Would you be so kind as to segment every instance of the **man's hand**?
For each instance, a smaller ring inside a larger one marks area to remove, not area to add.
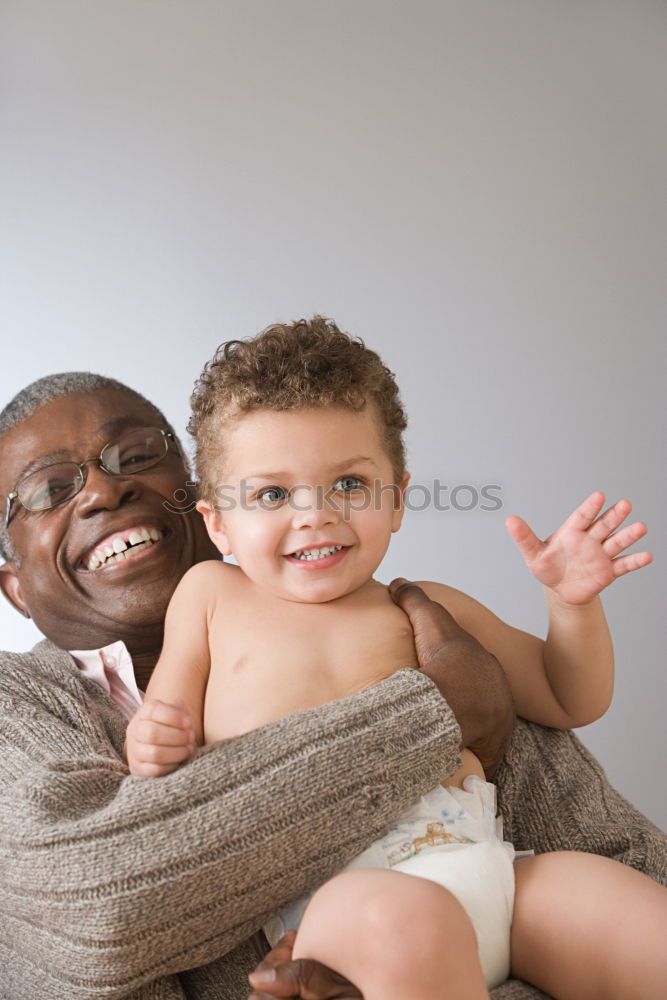
[[[177,769],[180,764],[191,756],[196,746],[195,736],[188,711],[182,702],[167,703],[154,699],[147,698],[129,723],[126,736],[125,754],[132,774],[147,777],[156,777],[166,775]]]
[[[292,954],[297,931],[292,930],[287,932],[249,976],[253,990],[248,1000],[270,1000],[277,997],[289,1000],[363,1000],[362,994],[350,983],[337,973],[315,961],[304,959],[292,960]]]
[[[514,721],[514,709],[508,681],[498,661],[471,635],[458,625],[454,618],[439,604],[430,600],[418,586],[400,578],[388,585],[392,598],[408,616],[414,632],[416,652],[421,671],[433,680],[455,715],[462,732],[462,746],[470,748],[480,761],[488,778],[492,775],[502,759],[510,740]]]

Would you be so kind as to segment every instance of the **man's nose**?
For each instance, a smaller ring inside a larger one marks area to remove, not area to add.
[[[83,487],[75,499],[79,510],[83,516],[87,516],[101,509],[116,509],[128,500],[140,496],[141,486],[135,477],[113,475],[105,471],[101,465],[99,459],[90,459],[85,463],[86,469],[86,479]]]
[[[290,501],[292,508],[292,524],[295,529],[320,529],[328,525],[337,524],[341,514],[324,489],[316,487],[301,487],[293,492]]]

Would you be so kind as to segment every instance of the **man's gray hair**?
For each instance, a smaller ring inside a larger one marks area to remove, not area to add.
[[[115,379],[90,372],[64,372],[43,377],[33,382],[18,392],[0,412],[0,438],[9,431],[29,418],[42,406],[58,398],[75,393],[84,393],[107,389],[123,391],[133,396],[149,406],[160,420],[169,426],[161,411],[141,394]],[[14,559],[15,555],[7,529],[0,527],[0,556],[6,560]],[[4,522],[4,510],[0,514]]]

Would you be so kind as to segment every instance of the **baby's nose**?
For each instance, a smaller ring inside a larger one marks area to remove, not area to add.
[[[339,513],[335,505],[331,504],[324,489],[319,487],[303,486],[295,490],[290,498],[293,514],[292,523],[295,528],[319,528],[327,524],[332,524],[337,522],[339,518]]]

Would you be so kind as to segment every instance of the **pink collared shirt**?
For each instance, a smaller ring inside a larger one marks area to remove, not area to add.
[[[130,720],[143,702],[143,693],[137,688],[131,657],[123,641],[118,641],[96,650],[73,650],[69,651],[81,673],[99,685],[111,698],[126,718]]]

